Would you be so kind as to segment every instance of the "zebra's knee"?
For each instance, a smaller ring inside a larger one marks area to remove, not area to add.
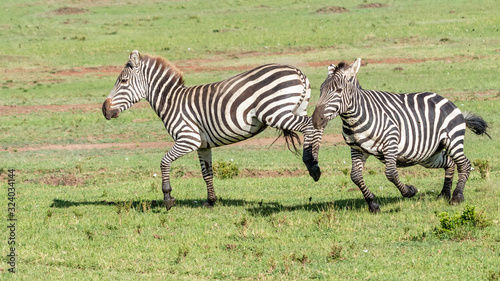
[[[457,170],[459,174],[464,174],[468,177],[472,168],[470,161],[466,158],[462,163],[458,164],[457,165]]]
[[[391,182],[395,183],[395,182],[399,181],[399,178],[398,173],[396,169],[388,169],[390,170],[386,170],[385,173],[386,178]]]

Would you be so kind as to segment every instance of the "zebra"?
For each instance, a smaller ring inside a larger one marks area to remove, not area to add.
[[[339,115],[342,120],[344,141],[350,146],[352,162],[351,179],[362,192],[371,212],[379,212],[381,207],[376,203],[374,194],[365,185],[362,173],[367,158],[372,155],[385,164],[385,175],[399,190],[404,197],[413,197],[418,190],[412,185],[403,184],[398,177],[397,167],[406,167],[418,164],[428,168],[445,168],[444,184],[439,197],[445,198],[455,205],[464,201],[463,191],[472,166],[464,153],[464,138],[466,127],[478,135],[487,134],[488,125],[480,116],[469,113],[463,113],[451,102],[435,93],[425,92],[401,94],[362,89],[356,76],[361,64],[361,59],[359,58],[350,66],[343,62],[337,65],[329,65],[327,79],[321,84],[320,97],[312,116],[314,128],[323,130],[329,121]],[[451,191],[455,165],[458,171],[458,182],[451,198]]]
[[[173,64],[161,57],[141,54],[136,50],[130,53],[129,60],[118,77],[113,88],[103,104],[102,111],[106,119],[114,118],[140,100],[145,98],[162,121],[168,133],[176,142],[161,160],[162,186],[165,207],[169,210],[175,203],[175,198],[170,195],[172,190],[169,175],[172,162],[190,152],[197,151],[203,178],[207,187],[207,200],[203,206],[213,207],[217,199],[213,185],[212,148],[239,142],[258,134],[268,127],[277,128],[285,138],[290,149],[291,144],[297,154],[296,141],[300,146],[300,140],[295,132],[300,132],[304,135],[303,160],[311,176],[315,181],[319,180],[321,173],[318,163],[318,152],[323,132],[313,128],[311,117],[307,116],[306,108],[311,94],[309,79],[296,67],[278,64],[266,64],[219,82],[189,87],[184,86],[183,74]]]

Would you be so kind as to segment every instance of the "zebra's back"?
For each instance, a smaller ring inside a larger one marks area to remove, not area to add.
[[[286,121],[280,119],[291,112],[298,116],[307,116],[306,108],[310,97],[310,88],[308,80],[302,72],[294,67],[277,64],[268,64],[250,70],[219,82],[186,88],[182,94],[185,98],[183,105],[183,113],[188,122],[196,126],[200,134],[202,143],[201,147],[215,147],[234,143],[251,137],[263,131],[269,124]]]

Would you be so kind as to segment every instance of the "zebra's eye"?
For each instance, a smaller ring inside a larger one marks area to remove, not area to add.
[[[342,92],[343,88],[337,88],[335,91],[335,92],[340,93]]]
[[[122,84],[124,84],[128,82],[128,78],[122,78],[121,81]]]

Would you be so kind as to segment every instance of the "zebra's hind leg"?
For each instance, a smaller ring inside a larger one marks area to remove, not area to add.
[[[311,177],[316,181],[318,181],[321,175],[320,168],[318,164],[318,153],[323,131],[324,130],[315,130],[313,126],[311,117],[305,116],[300,116],[294,115],[290,110],[290,112],[278,114],[275,115],[275,111],[271,114],[265,114],[260,120],[265,124],[271,127],[280,129],[284,131],[296,131],[301,132],[304,136],[303,156],[302,159],[308,170]]]
[[[454,191],[453,192],[451,200],[451,204],[458,204],[464,201],[464,197],[463,193],[466,181],[467,181],[470,173],[471,167],[470,161],[466,158],[464,154],[462,152],[462,157],[458,157],[456,161],[454,158],[455,164],[456,162],[458,173],[458,178],[457,185]]]
[[[463,149],[463,132],[461,136],[459,131],[456,135],[450,139],[444,140],[445,149],[450,157],[456,165],[458,173],[458,179],[456,187],[452,195],[450,204],[458,204],[464,201],[464,197],[463,193],[466,181],[467,181],[470,173],[471,167],[470,162],[465,155]]]
[[[209,148],[207,149],[198,149],[198,154],[201,167],[202,174],[207,186],[207,200],[204,204],[205,207],[212,208],[217,200],[214,189],[213,184],[212,158],[211,149]]]
[[[443,187],[440,193],[437,198],[443,198],[447,200],[451,200],[451,192],[453,179],[456,165],[454,161],[449,157],[446,151],[441,150],[436,153],[431,157],[427,160],[420,164],[424,167],[429,168],[445,168],[445,177]]]
[[[367,187],[364,181],[362,174],[365,163],[368,156],[361,151],[351,148],[352,167],[351,174],[351,180],[358,186],[362,193],[369,207],[369,212],[376,213],[380,212],[380,208],[378,204],[377,204],[375,200],[375,196]]]
[[[451,191],[453,180],[455,169],[455,165],[453,161],[452,162],[452,166],[445,168],[445,177],[443,187],[440,193],[437,198],[443,198],[447,200],[451,200]]]
[[[314,129],[311,122],[306,128],[303,133],[304,137],[303,155],[302,157],[303,161],[307,168],[311,177],[316,181],[318,181],[321,175],[321,171],[318,162],[318,154],[323,133],[323,129],[319,130]]]

